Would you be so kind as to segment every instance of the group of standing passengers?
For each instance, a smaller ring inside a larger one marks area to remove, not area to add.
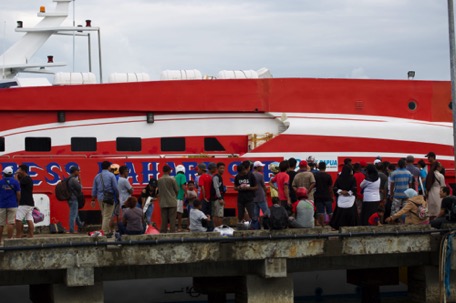
[[[149,225],[154,225],[151,219],[154,209],[154,202],[159,196],[159,203],[162,223],[160,229],[161,233],[176,232],[176,220],[177,222],[177,231],[182,231],[182,216],[186,206],[189,212],[189,230],[194,231],[205,231],[222,224],[224,209],[224,202],[223,197],[226,190],[222,177],[225,167],[224,163],[209,163],[208,168],[204,163],[200,163],[197,167],[198,174],[196,180],[187,180],[185,173],[185,167],[181,165],[176,166],[176,175],[172,178],[170,166],[164,165],[162,169],[162,175],[158,180],[152,177],[141,193],[140,202],[133,195],[133,189],[128,180],[128,169],[125,165],[118,168],[119,178],[115,176],[116,171],[110,171],[112,166],[110,162],[104,161],[101,166],[102,170],[94,179],[92,193],[92,206],[95,207],[95,200],[98,200],[102,216],[102,229],[106,235],[112,236],[117,224],[120,233],[133,234],[142,234]]]
[[[350,159],[346,159],[344,166],[334,185],[334,190],[338,197],[335,210],[330,223],[333,228],[337,229],[342,226],[369,225],[378,225],[395,223],[416,224],[430,224],[434,227],[440,228],[442,223],[448,221],[456,221],[456,215],[452,211],[452,205],[456,200],[450,196],[450,189],[445,185],[444,170],[442,166],[436,159],[435,153],[429,152],[426,156],[430,166],[427,172],[425,160],[421,160],[415,165],[414,157],[410,155],[398,161],[397,167],[393,164],[376,159],[373,164],[359,163],[352,165]]]
[[[12,239],[15,229],[17,238],[23,237],[23,228],[24,220],[28,226],[28,231],[27,236],[32,238],[34,233],[34,226],[32,214],[35,205],[33,198],[33,182],[28,173],[28,166],[22,163],[18,168],[14,175],[13,167],[9,166],[3,169],[3,177],[0,181],[0,242],[1,242],[5,225],[7,229],[7,237]]]

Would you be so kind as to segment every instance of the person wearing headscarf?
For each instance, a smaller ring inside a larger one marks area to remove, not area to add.
[[[337,230],[342,226],[354,226],[358,225],[358,216],[355,201],[357,189],[356,184],[356,180],[353,176],[353,174],[351,166],[345,165],[342,169],[341,173],[336,180],[333,189],[337,197],[336,207],[330,222],[331,227]]]
[[[381,201],[380,192],[380,186],[381,180],[377,170],[373,164],[369,164],[366,168],[366,178],[361,182],[360,186],[363,193],[363,200],[360,220],[362,225],[369,226],[368,220],[372,214],[376,213]]]
[[[436,161],[432,165],[426,179],[426,185],[425,185],[427,193],[429,212],[430,219],[433,220],[439,213],[441,208],[441,204],[442,198],[440,198],[440,188],[445,185],[445,178],[441,172],[442,168],[440,162]]]
[[[407,197],[407,200],[405,204],[402,209],[393,215],[387,218],[385,221],[387,223],[393,222],[398,219],[403,215],[405,215],[405,224],[429,224],[429,217],[425,217],[421,218],[420,215],[420,206],[423,208],[427,208],[427,203],[422,195],[418,195],[418,193],[413,189],[409,188],[404,192]]]

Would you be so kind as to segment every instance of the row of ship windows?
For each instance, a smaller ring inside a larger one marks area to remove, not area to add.
[[[51,138],[47,137],[25,137],[25,151],[32,152],[47,152],[51,151],[52,144],[51,143]],[[93,152],[97,151],[97,139],[94,137],[73,137],[71,140],[71,152]],[[118,137],[116,140],[116,150],[122,152],[138,152],[142,151],[142,139],[138,137]],[[182,152],[186,151],[186,140],[182,137],[175,137],[171,138],[161,138],[161,151],[166,152]],[[204,151],[225,151],[225,149],[217,139],[218,138],[208,137],[204,139]],[[5,138],[0,137],[0,152],[5,152]]]

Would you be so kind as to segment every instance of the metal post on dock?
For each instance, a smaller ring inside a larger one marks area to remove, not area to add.
[[[456,73],[455,66],[456,62],[455,43],[454,15],[454,9],[453,0],[448,0],[449,37],[450,51],[450,57],[451,79],[451,99],[453,119],[453,128],[454,146],[456,148],[456,78],[455,71]],[[456,149],[454,148],[454,154],[455,158],[454,160],[456,161]],[[454,167],[456,168],[456,162]]]

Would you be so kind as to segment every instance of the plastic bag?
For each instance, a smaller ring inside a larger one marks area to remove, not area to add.
[[[222,225],[214,228],[214,232],[216,232],[220,233],[221,236],[225,236],[229,237],[233,236],[235,230],[234,229],[230,227],[225,225]]]

